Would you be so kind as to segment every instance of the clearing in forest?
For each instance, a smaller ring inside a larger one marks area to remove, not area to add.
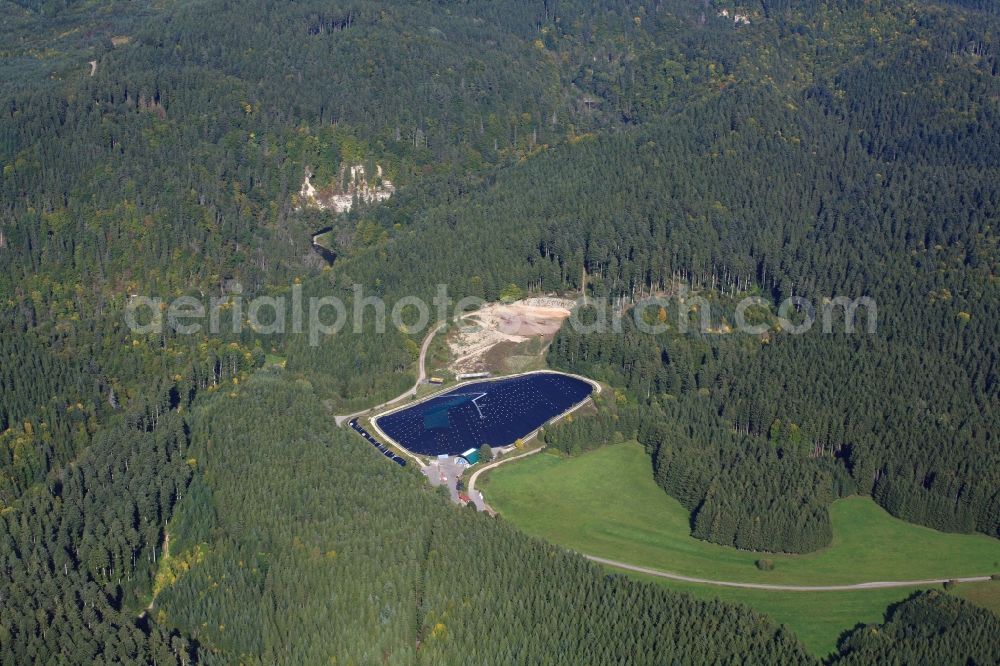
[[[546,451],[489,471],[479,485],[490,505],[506,519],[528,533],[584,553],[686,575],[719,580],[784,584],[812,585],[989,575],[1000,570],[1000,541],[981,534],[944,533],[897,519],[866,497],[852,497],[835,502],[830,509],[834,535],[831,546],[806,555],[753,553],[691,538],[689,513],[654,482],[649,458],[641,445],[632,442],[603,447],[572,458]],[[821,656],[832,651],[840,633],[858,622],[881,621],[887,604],[906,598],[914,589],[903,588],[813,593],[732,589],[677,582],[634,574],[638,577],[702,596],[744,602],[789,625],[810,649]],[[957,586],[961,596],[995,598],[1000,581]],[[774,561],[773,571],[759,571],[755,561],[764,558]]]
[[[447,340],[451,360],[447,369],[453,374],[484,371],[501,372],[520,369],[507,367],[504,362],[518,356],[540,356],[557,332],[575,304],[572,300],[555,297],[535,297],[508,303],[490,303],[462,318],[461,324],[450,333]],[[490,353],[502,349],[502,354]]]

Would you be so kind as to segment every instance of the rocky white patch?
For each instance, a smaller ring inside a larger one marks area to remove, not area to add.
[[[338,191],[339,188],[329,188],[325,190],[318,190],[311,182],[312,172],[307,168],[302,186],[299,191],[301,206],[309,206],[325,210],[332,210],[338,213],[346,212],[351,209],[355,200],[371,203],[383,201],[391,197],[395,193],[395,188],[391,181],[383,177],[381,165],[376,165],[377,174],[374,184],[368,182],[363,164],[350,166],[350,175],[345,191]],[[337,182],[342,183],[348,167],[342,166]]]

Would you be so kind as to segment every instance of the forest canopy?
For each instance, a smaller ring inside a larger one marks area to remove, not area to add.
[[[380,297],[431,296],[436,283],[487,300],[553,292],[607,299],[624,312],[649,295],[698,297],[713,305],[712,331],[644,333],[628,322],[620,333],[581,335],[566,327],[547,350],[548,365],[592,377],[610,386],[597,414],[546,432],[546,443],[569,454],[634,436],[647,448],[655,480],[691,512],[695,537],[738,548],[809,553],[830,543],[829,503],[851,493],[867,494],[897,517],[942,530],[1000,535],[1000,353],[997,212],[1000,208],[1000,15],[991,1],[717,0],[296,1],[0,0],[0,468],[0,656],[4,663],[123,661],[147,663],[420,663],[814,663],[788,630],[741,606],[703,601],[605,573],[580,557],[524,536],[505,523],[451,507],[411,472],[389,464],[330,417],[379,403],[412,386],[418,335],[405,329],[342,331],[314,345],[299,331],[135,332],[123,316],[133,296],[245,298],[284,295],[294,286],[350,301],[354,282]],[[995,662],[996,617],[946,595],[925,593],[890,610],[883,625],[850,631],[833,661]],[[786,298],[870,297],[878,304],[876,332],[728,335],[739,299],[749,295],[775,306]],[[340,193],[347,170],[358,165],[395,183],[393,197],[336,215],[306,205],[303,182]],[[317,254],[311,239],[322,230],[326,247]],[[455,562],[476,563],[456,577]]]

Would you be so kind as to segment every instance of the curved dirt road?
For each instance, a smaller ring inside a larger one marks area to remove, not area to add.
[[[440,322],[437,326],[432,329],[425,338],[421,346],[418,361],[418,375],[415,384],[409,389],[395,398],[375,406],[347,415],[338,415],[334,417],[337,427],[342,426],[345,422],[369,412],[379,410],[385,407],[390,406],[415,394],[418,388],[426,379],[425,359],[431,343],[434,337],[438,331],[445,326],[446,322]]]
[[[714,580],[680,574],[586,554],[578,553],[587,559],[596,563],[619,569],[689,583],[758,590],[805,592],[843,591],[926,586],[942,584],[951,581],[963,583],[988,581],[992,579],[991,575],[914,580],[877,581],[848,584],[814,585],[791,585]],[[467,485],[470,496],[475,489],[475,483],[479,475],[502,464],[526,457],[541,452],[545,447],[538,448],[512,457],[502,459],[478,469],[470,477]],[[487,511],[492,514],[496,513],[485,501],[484,496],[482,500]]]
[[[987,575],[982,576],[893,581],[877,581],[849,584],[821,585],[789,585],[758,583],[744,583],[733,581],[724,581],[688,576],[581,553],[582,556],[596,563],[628,571],[684,582],[746,589],[807,592],[842,591],[924,586],[942,584],[949,581],[965,583],[972,582],[985,582],[991,580],[991,576]],[[338,426],[356,416],[394,404],[413,394],[426,378],[425,359],[433,338],[446,322],[441,322],[427,334],[422,344],[418,360],[418,377],[413,387],[397,397],[381,404],[352,414],[334,417]],[[471,496],[475,490],[475,483],[480,474],[503,464],[532,455],[544,450],[544,446],[521,454],[494,462],[477,470],[470,476],[467,486],[467,491]],[[486,509],[491,513],[495,513],[492,509],[482,498]],[[583,401],[571,410],[572,412],[587,401]]]
[[[743,583],[731,581],[721,581],[687,576],[580,553],[586,558],[594,562],[620,569],[685,582],[748,589],[783,591],[818,592],[825,591],[842,591],[906,587],[915,587],[942,584],[949,581],[962,582],[983,582],[991,580],[991,576],[982,576],[900,581],[879,581],[850,584],[805,586],[758,583]]]
[[[546,446],[542,445],[538,448],[512,457],[506,457],[476,470],[470,477],[467,486],[468,492],[471,496],[475,488],[475,483],[479,475],[502,464],[516,460],[542,451]],[[576,411],[592,400],[589,396],[544,425],[549,425],[555,423]],[[587,378],[569,373],[561,373],[587,381],[592,385],[596,393],[602,392],[600,384]],[[496,513],[488,504],[480,492],[480,497],[485,508],[491,515]],[[534,438],[540,430],[540,428],[525,436],[524,441],[528,441]]]
[[[507,457],[489,464],[475,471],[470,477],[467,483],[467,494],[472,495],[475,490],[475,484],[477,479],[480,474],[496,467],[502,464],[532,455],[544,450],[544,446],[511,457]],[[491,515],[496,513],[486,502],[484,497],[480,495],[485,508]]]

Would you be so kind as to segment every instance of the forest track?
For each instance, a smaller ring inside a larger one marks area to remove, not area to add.
[[[426,372],[425,361],[431,343],[435,335],[445,326],[446,322],[441,322],[428,333],[423,341],[418,358],[418,375],[415,384],[397,397],[380,404],[351,414],[334,416],[335,422],[338,428],[352,419],[372,411],[377,411],[397,403],[411,396],[415,396],[419,387],[426,379]]]
[[[848,591],[905,587],[920,587],[941,584],[951,581],[964,583],[990,581],[992,576],[983,576],[891,581],[878,581],[849,584],[823,585],[790,585],[759,583],[745,583],[733,581],[722,581],[689,576],[631,564],[623,562],[580,553],[584,557],[594,562],[619,569],[690,583],[758,590],[803,592]]]
[[[511,457],[507,457],[491,463],[475,471],[470,477],[467,483],[467,494],[472,495],[475,491],[475,484],[480,474],[506,463],[510,462],[541,452],[545,447],[541,446],[537,448]],[[496,511],[487,503],[481,491],[479,495],[485,510],[491,515],[496,515]]]
[[[685,575],[637,565],[587,554],[577,551],[580,555],[593,562],[619,569],[688,583],[755,590],[801,592],[846,591],[911,587],[923,587],[951,582],[963,583],[986,582],[992,579],[990,575],[912,580],[874,581],[849,584],[811,585],[797,585],[741,582],[709,579]],[[544,451],[543,446],[521,454],[494,462],[474,472],[469,479],[467,486],[469,495],[473,493],[478,475],[502,464],[520,459]],[[482,498],[486,510],[492,515],[498,513]]]
[[[473,472],[468,481],[467,490],[470,495],[474,494],[476,481],[481,473],[497,467],[502,464],[517,460],[544,450],[547,447],[543,444],[537,448],[511,457],[505,457],[489,464]],[[589,396],[571,408],[545,424],[550,425],[566,417],[592,401],[593,397]],[[561,373],[584,380],[592,385],[596,393],[601,393],[601,387],[599,383],[581,376],[568,373]],[[488,504],[480,491],[479,496],[482,506],[490,515],[497,515],[496,511]],[[524,437],[522,441],[529,441],[535,438],[541,428],[539,428]]]

